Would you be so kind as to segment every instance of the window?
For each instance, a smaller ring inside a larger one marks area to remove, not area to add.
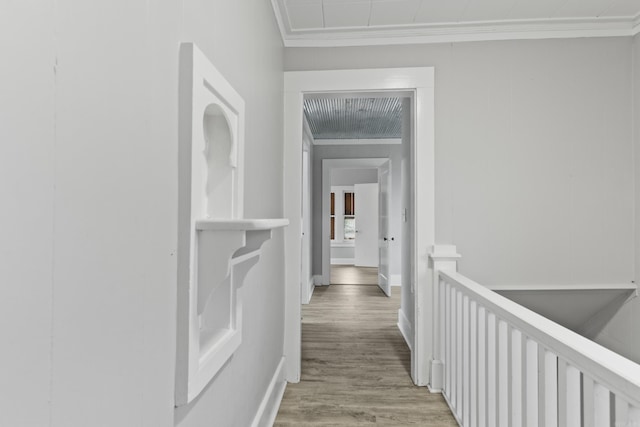
[[[343,229],[344,240],[354,240],[356,236],[355,225],[355,194],[352,192],[345,192],[344,195],[344,231]]]
[[[331,235],[330,239],[335,241],[335,193],[331,191],[331,198],[330,196],[331,201],[330,206],[331,207],[330,214],[330,231]]]
[[[329,232],[332,246],[345,247],[350,247],[354,245],[354,241],[356,237],[355,220],[355,196],[353,184],[346,186],[332,186],[330,194],[329,212],[330,216]]]

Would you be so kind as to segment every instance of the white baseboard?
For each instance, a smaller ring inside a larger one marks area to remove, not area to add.
[[[413,351],[413,337],[412,326],[402,309],[398,309],[398,321],[397,325],[407,344],[410,350]]]
[[[301,303],[304,305],[309,304],[310,301],[314,290],[315,285],[314,284],[314,276],[310,276],[307,281],[306,289],[302,289],[301,296]],[[304,284],[302,287],[304,288]]]
[[[315,287],[316,286],[323,286],[323,276],[321,275],[315,275],[316,276],[313,276],[314,289]]]
[[[311,279],[311,280],[309,283],[309,302],[311,302],[311,298],[313,298],[313,291],[317,290],[316,289],[316,285],[317,284],[313,283],[313,279]]]
[[[390,286],[401,286],[401,275],[399,274],[391,274],[390,277]]]
[[[329,262],[333,265],[354,265],[356,259],[352,258],[331,258]]]
[[[287,384],[284,378],[284,364],[285,358],[283,357],[278,365],[274,374],[251,425],[253,427],[269,427],[273,426],[275,419],[277,415],[284,392]]]
[[[315,284],[314,282],[315,280],[313,276],[309,278],[309,282],[308,284],[309,288],[308,292],[309,298],[306,304],[309,304],[313,295],[313,293],[315,289]]]

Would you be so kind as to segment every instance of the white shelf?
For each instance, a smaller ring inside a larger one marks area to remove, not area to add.
[[[200,231],[211,230],[265,230],[283,227],[289,224],[289,220],[282,218],[256,219],[213,219],[207,218],[205,219],[200,219],[196,221],[196,230]]]

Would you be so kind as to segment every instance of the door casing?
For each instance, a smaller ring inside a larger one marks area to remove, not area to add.
[[[434,67],[405,68],[285,72],[284,91],[284,215],[291,220],[285,232],[284,252],[285,274],[285,322],[284,355],[286,359],[285,375],[288,382],[299,382],[301,365],[300,242],[302,223],[300,218],[302,174],[303,97],[305,93],[348,92],[413,91],[413,135],[411,147],[413,206],[407,217],[413,227],[412,270],[409,279],[414,298],[414,316],[412,327],[411,375],[416,385],[428,385],[430,365],[432,358],[432,310],[430,302],[433,290],[433,285],[427,261],[429,251],[435,242],[435,143],[434,120]]]

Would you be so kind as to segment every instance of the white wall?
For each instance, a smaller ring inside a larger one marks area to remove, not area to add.
[[[638,337],[638,325],[640,325],[640,298],[635,298],[622,307],[598,335],[596,341],[633,360],[640,364],[640,341]],[[633,112],[635,177],[635,252],[634,256],[635,266],[635,284],[640,283],[640,260],[638,256],[640,248],[640,192],[640,135],[640,34],[634,38],[632,54],[632,60]]]
[[[106,3],[91,3],[75,0],[55,1],[54,23],[55,84],[54,192],[53,241],[41,242],[53,247],[52,325],[51,426],[87,425],[99,420],[104,425],[169,425],[173,411],[167,404],[172,398],[173,379],[170,372],[175,357],[170,351],[174,346],[176,191],[175,137],[176,133],[176,41],[178,37],[177,3],[119,1]]]
[[[282,46],[270,6],[267,2],[203,1],[113,1],[104,3],[62,0],[54,2],[3,2],[0,6],[0,42],[3,54],[0,89],[0,187],[4,202],[0,225],[0,289],[0,334],[5,342],[1,353],[0,426],[161,426],[249,425],[282,354],[283,294],[282,235],[267,244],[260,266],[246,280],[244,345],[197,401],[175,413],[173,405],[175,357],[177,178],[177,132],[178,42],[194,40],[242,95],[247,103],[246,169],[254,172],[246,178],[246,216],[282,216],[282,114],[280,106],[282,93]]]
[[[378,182],[378,173],[377,169],[336,169],[338,168],[332,170],[331,175],[331,186],[346,186],[364,183],[374,183]]]
[[[3,341],[0,357],[0,425],[48,425],[50,412],[51,344],[53,237],[55,122],[54,110],[55,96],[53,3],[0,2],[0,50],[3,56],[0,73],[0,194],[3,200],[0,212],[0,334]]]
[[[627,38],[487,42],[431,45],[330,48],[293,48],[285,50],[285,70],[435,66],[436,164],[436,242],[456,245],[463,256],[460,271],[483,284],[520,283],[575,283],[630,282],[634,277],[633,152],[631,133],[631,39]]]

